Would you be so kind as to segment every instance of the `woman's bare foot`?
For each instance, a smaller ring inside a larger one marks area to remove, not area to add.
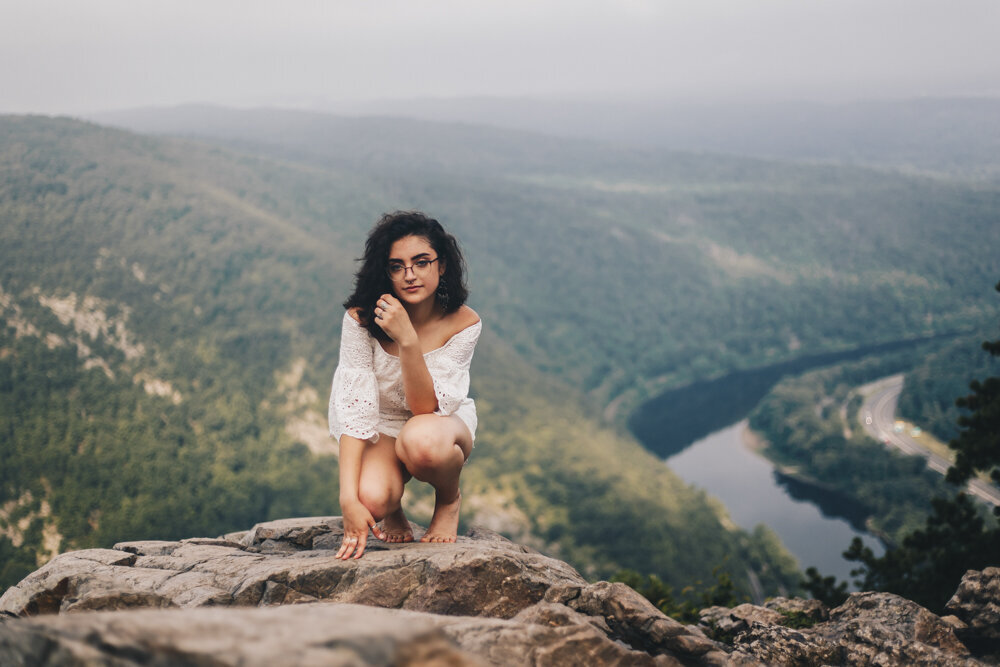
[[[384,518],[381,524],[383,535],[383,541],[389,543],[397,543],[410,542],[414,539],[412,530],[401,506],[399,509],[391,513]]]
[[[455,542],[457,538],[457,533],[461,503],[461,493],[459,492],[454,499],[448,502],[442,502],[437,498],[431,523],[426,532],[421,538],[420,542]]]

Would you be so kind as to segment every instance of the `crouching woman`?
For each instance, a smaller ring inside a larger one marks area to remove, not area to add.
[[[340,502],[344,525],[344,540],[336,557],[344,559],[363,556],[369,531],[385,542],[412,542],[413,533],[400,505],[405,484],[413,477],[435,489],[435,506],[432,520],[421,542],[455,542],[461,502],[459,476],[473,446],[477,417],[474,401],[468,397],[470,363],[482,328],[479,316],[465,304],[464,260],[456,240],[435,220],[416,212],[398,212],[384,216],[369,233],[361,266],[356,275],[354,292],[345,303],[339,362],[333,380],[329,409],[330,433],[340,444]]]

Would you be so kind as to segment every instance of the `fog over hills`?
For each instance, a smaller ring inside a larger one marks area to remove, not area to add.
[[[659,101],[639,98],[541,97],[490,97],[439,99],[389,99],[375,102],[331,105],[332,112],[471,123],[533,131],[556,136],[588,138],[625,146],[713,152],[784,159],[846,162],[996,181],[1000,174],[1000,97],[882,99],[835,103],[749,99],[722,101]]]
[[[0,254],[0,394],[0,449],[5,464],[0,469],[0,583],[9,586],[57,550],[109,545],[123,539],[218,534],[249,520],[334,512],[337,493],[336,448],[325,433],[326,395],[336,359],[341,306],[365,232],[390,201],[422,203],[409,188],[438,188],[441,184],[417,171],[400,183],[400,173],[375,175],[361,163],[348,168],[282,161],[185,141],[147,137],[64,119],[0,117]],[[794,585],[794,567],[766,529],[753,535],[726,527],[724,513],[701,492],[688,487],[626,435],[588,414],[586,398],[563,377],[543,373],[514,348],[537,335],[538,329],[523,328],[517,339],[504,339],[504,316],[532,303],[523,287],[497,292],[517,256],[502,253],[497,265],[473,262],[473,303],[490,325],[476,354],[473,388],[482,420],[474,459],[463,479],[466,517],[566,557],[593,576],[608,576],[622,567],[661,572],[677,584],[711,576],[711,567],[725,562],[742,586],[752,570],[770,591]],[[451,226],[465,242],[470,256],[486,257],[493,220],[470,217]],[[425,489],[414,489],[406,501],[414,519],[427,521],[431,505]],[[507,316],[507,331],[520,321]],[[490,196],[479,189],[466,198]]]
[[[186,536],[293,514],[326,514],[335,495],[336,463],[322,434],[326,387],[335,362],[340,310],[366,230],[385,209],[421,208],[440,218],[464,243],[471,269],[472,303],[488,324],[472,379],[483,426],[465,484],[469,516],[560,555],[597,577],[627,566],[684,586],[724,561],[742,586],[753,570],[769,592],[794,584],[793,568],[767,531],[733,531],[715,503],[682,484],[629,436],[622,425],[636,405],[664,388],[809,353],[977,328],[999,312],[989,292],[998,271],[1000,191],[988,185],[836,165],[797,165],[778,161],[638,148],[464,124],[281,111],[180,108],[117,115],[114,123],[163,136],[144,136],[69,119],[0,117],[0,284],[4,462],[0,488],[7,527],[27,519],[17,541],[0,536],[8,568],[34,562],[35,552],[151,536]],[[409,501],[419,519],[428,499],[416,494]]]

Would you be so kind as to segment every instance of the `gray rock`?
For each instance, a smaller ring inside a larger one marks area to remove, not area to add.
[[[344,534],[339,516],[272,521],[220,538],[194,538],[175,542],[149,541],[121,543],[112,550],[88,550],[61,554],[0,597],[0,611],[24,617],[4,622],[0,647],[9,655],[66,655],[60,664],[162,662],[217,661],[221,664],[260,664],[279,657],[283,665],[314,661],[326,664],[391,664],[403,652],[425,645],[436,647],[443,664],[469,664],[477,654],[488,664],[728,664],[727,654],[698,631],[668,618],[625,584],[587,583],[570,565],[514,543],[493,532],[475,528],[452,544],[384,544],[372,538],[363,559],[343,561],[334,557]],[[303,621],[312,613],[321,614],[326,623]],[[163,611],[124,612],[153,606]],[[16,642],[9,637],[15,631],[27,638]],[[231,629],[256,624],[256,631]],[[374,640],[379,650],[366,648]]]
[[[741,654],[746,655],[767,665],[831,665],[854,664],[844,662],[844,653],[839,645],[821,636],[777,625],[754,624],[746,630],[738,634],[735,640]]]
[[[957,591],[947,604],[946,609],[967,624],[969,635],[988,640],[1000,641],[1000,567],[990,567],[980,571],[969,571],[964,575]]]
[[[764,607],[785,614],[795,615],[816,623],[825,621],[829,619],[829,610],[820,600],[812,599],[777,597],[765,602]],[[782,625],[788,625],[788,616],[786,620]]]
[[[582,586],[576,591],[570,586],[564,586],[550,590],[545,601],[558,601],[572,609],[588,615],[603,618],[614,636],[632,646],[654,654],[672,654],[696,659],[703,664],[725,664],[726,658],[718,644],[707,638],[696,629],[690,628],[663,614],[645,598],[623,583],[599,582],[595,584]]]
[[[813,628],[817,634],[844,647],[846,664],[925,665],[971,665],[980,663],[971,659],[968,649],[956,636],[952,627],[928,610],[913,602],[892,593],[852,593],[845,603],[831,612],[829,621]]]
[[[718,633],[731,636],[749,629],[752,624],[794,627],[798,624],[814,625],[829,618],[829,611],[819,600],[778,597],[770,599],[762,606],[743,604],[731,609],[719,606],[704,609],[699,612],[701,624]]]
[[[447,624],[470,625],[478,631],[481,619],[453,619],[426,614],[351,605],[323,603],[310,605],[257,609],[132,610],[128,611],[50,615],[20,619],[0,625],[0,665],[52,664],[57,665],[177,665],[200,664],[223,665],[391,665],[406,664],[481,665],[487,662],[462,649],[445,632]],[[527,648],[523,645],[512,645],[510,636],[505,644],[496,648],[498,654],[518,662]]]
[[[962,665],[984,665],[974,657],[955,633],[962,621],[941,618],[913,602],[889,593],[853,593],[843,605],[829,612],[819,601],[779,598],[769,601],[766,609],[744,604],[732,609],[715,607],[700,611],[702,622],[712,628],[715,637],[732,636],[730,660],[737,664],[740,660],[758,661],[768,665]],[[796,628],[787,626],[796,620],[795,616],[816,623],[810,627]]]

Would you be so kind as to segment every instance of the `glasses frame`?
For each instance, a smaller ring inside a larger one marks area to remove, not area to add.
[[[412,264],[408,265],[404,264],[397,264],[396,266],[402,266],[402,270],[398,275],[394,275],[393,270],[393,263],[386,267],[386,273],[391,280],[400,280],[405,279],[407,270],[413,271],[414,276],[418,275],[418,269],[417,265],[425,261],[427,264],[419,269],[422,275],[424,271],[428,270],[433,263],[438,261],[441,257],[436,257],[430,260],[422,258],[417,260]]]

